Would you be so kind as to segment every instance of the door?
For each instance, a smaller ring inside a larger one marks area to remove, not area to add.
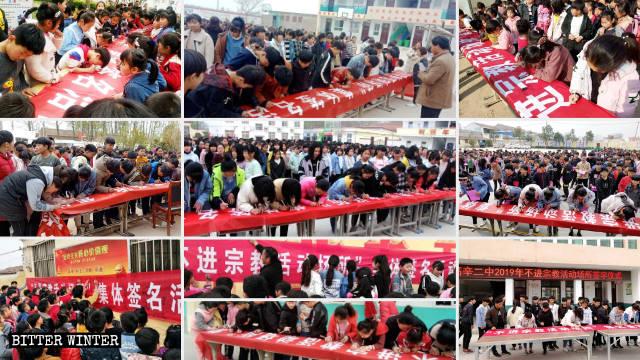
[[[335,9],[334,8],[335,4],[335,0],[328,0],[328,5],[327,11],[331,12],[335,12],[337,10]]]
[[[364,41],[369,37],[370,23],[369,21],[365,21],[363,24],[362,30],[361,41]]]
[[[332,32],[332,19],[327,19],[325,25],[325,33],[327,33]]]
[[[423,42],[425,30],[424,27],[420,26],[416,26],[414,32],[414,34],[412,42],[411,47],[415,46],[416,43],[423,45]]]
[[[382,27],[382,29],[380,37],[380,42],[383,44],[387,44],[389,37],[390,28],[390,24],[388,23],[384,23]]]
[[[395,0],[386,0],[386,7],[394,7],[395,3]]]

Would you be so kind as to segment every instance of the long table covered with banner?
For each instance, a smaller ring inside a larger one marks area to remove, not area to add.
[[[26,287],[30,289],[45,287],[53,291],[63,288],[86,284],[90,292],[97,291],[99,295],[93,305],[98,308],[108,306],[115,312],[121,312],[132,311],[140,307],[144,307],[151,318],[180,323],[182,310],[182,291],[181,274],[179,270],[116,274],[112,275],[66,276],[39,278],[26,278]]]
[[[334,118],[356,110],[361,113],[365,105],[370,103],[381,97],[385,97],[384,106],[388,107],[391,94],[395,92],[403,96],[406,86],[412,84],[412,74],[400,71],[396,71],[388,74],[374,75],[364,79],[353,81],[348,87],[318,88],[287,96],[277,101],[272,101],[272,105],[262,112],[255,110],[248,110],[250,117],[287,118],[291,117],[314,118]]]
[[[113,207],[119,207],[121,220],[120,225],[120,233],[127,233],[128,221],[128,213],[127,208],[129,200],[130,201],[163,194],[168,192],[170,183],[159,183],[157,184],[147,184],[140,186],[126,186],[114,188],[116,190],[111,193],[95,193],[82,199],[78,199],[72,204],[64,205],[55,211],[43,214],[38,236],[69,236],[69,231],[64,220],[70,217],[83,214],[91,213]]]
[[[430,224],[437,226],[440,204],[444,202],[454,203],[455,199],[455,191],[443,191],[437,190],[426,193],[403,193],[391,194],[383,198],[355,199],[351,202],[328,200],[322,205],[316,207],[298,206],[289,211],[267,210],[264,214],[256,215],[234,209],[204,211],[200,213],[191,212],[185,215],[184,231],[186,236],[194,236],[212,233],[229,233],[252,230],[287,224],[299,224],[304,225],[299,231],[300,235],[312,236],[314,226],[309,222],[324,218],[337,218],[342,225],[337,227],[338,235],[351,235],[344,230],[350,215],[361,213],[373,213],[379,209],[392,209],[390,229],[394,232],[406,225],[400,223],[397,209],[402,207],[416,206],[414,213],[419,217],[413,220],[412,224],[419,228],[424,219],[423,214],[429,217]],[[367,221],[368,228],[362,231],[369,235],[380,228],[374,229],[374,221]],[[433,205],[429,212],[423,210],[424,203]]]
[[[422,275],[426,273],[434,261],[441,261],[445,264],[444,277],[455,271],[455,243],[444,242],[435,244],[444,251],[419,251],[408,249],[401,244],[394,244],[387,240],[383,240],[377,243],[368,241],[363,247],[333,244],[326,240],[303,240],[299,242],[265,241],[260,239],[259,244],[265,247],[272,247],[276,249],[282,265],[283,280],[293,284],[299,284],[302,265],[308,254],[313,254],[317,256],[322,270],[326,270],[328,259],[331,255],[337,255],[340,259],[339,271],[345,271],[347,261],[355,260],[359,267],[366,267],[373,268],[372,260],[374,256],[384,254],[388,257],[392,273],[398,272],[400,259],[407,257],[413,259],[415,270],[411,275],[413,284],[418,284]],[[198,281],[205,281],[208,276],[214,279],[219,276],[229,277],[235,282],[242,282],[245,277],[258,274],[262,265],[260,259],[260,254],[248,240],[228,241],[196,240],[185,240],[184,249],[184,266],[193,272],[194,279]]]
[[[591,326],[574,327],[556,326],[540,328],[504,329],[489,330],[477,341],[471,344],[474,349],[476,360],[480,359],[480,352],[482,348],[490,348],[494,346],[529,343],[538,343],[550,341],[572,340],[577,342],[586,347],[586,354],[587,360],[591,360],[592,352],[593,333],[600,328],[608,325],[589,325]]]
[[[506,221],[562,228],[568,228],[612,234],[617,234],[633,236],[640,236],[640,218],[625,220],[617,219],[608,214],[575,211],[571,210],[553,209],[542,210],[535,207],[526,207],[521,209],[516,205],[503,205],[499,207],[495,204],[482,202],[465,201],[460,204],[459,215],[489,219],[492,233],[496,235],[494,224],[497,220],[499,229],[498,234],[504,235],[502,221]]]
[[[99,99],[112,97],[123,92],[124,87],[129,77],[123,77],[117,67],[121,52],[127,49],[126,38],[119,38],[107,48],[111,54],[111,60],[109,64],[98,72],[92,73],[66,73],[58,83],[49,85],[39,85],[40,89],[36,88],[37,95],[30,99],[35,107],[37,117],[45,118],[61,118],[67,109],[75,105],[85,106],[94,101]]]
[[[502,50],[492,47],[490,42],[481,42],[478,33],[465,30],[461,30],[459,43],[461,52],[474,68],[520,118],[609,118],[614,117],[611,113],[594,103],[582,98],[575,104],[571,105],[569,101],[570,92],[568,86],[560,81],[547,82],[533,77],[526,68],[516,63],[514,55]]]
[[[369,359],[374,360],[384,359],[401,360],[448,360],[448,357],[434,356],[425,353],[397,354],[388,349],[364,351],[360,349],[351,349],[351,343],[333,342],[326,342],[321,338],[302,337],[254,331],[256,332],[233,333],[226,329],[218,329],[209,331],[199,332],[196,336],[200,337],[205,341],[210,343],[215,355],[219,344],[224,344],[266,352],[318,359],[353,360]]]

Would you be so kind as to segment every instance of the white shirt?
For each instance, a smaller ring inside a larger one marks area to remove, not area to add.
[[[571,22],[570,33],[571,35],[578,36],[580,35],[580,30],[582,23],[584,15],[582,15],[578,17],[573,17]]]
[[[301,289],[303,291],[310,297],[314,295],[319,295],[323,296],[323,288],[322,279],[320,275],[317,271],[311,271],[311,280],[308,286],[302,286]]]

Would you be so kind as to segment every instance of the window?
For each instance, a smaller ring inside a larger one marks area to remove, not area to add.
[[[611,243],[610,240],[601,240],[600,242],[600,246],[603,247],[611,247]]]
[[[250,133],[246,131],[243,131],[242,134],[242,138],[246,139],[250,138]]]
[[[282,137],[281,135],[282,140],[288,140],[288,133],[282,133]]]
[[[334,31],[342,31],[344,27],[344,20],[337,20],[334,25]]]
[[[572,244],[575,245],[583,245],[583,240],[572,240]]]
[[[289,21],[290,20],[290,16],[288,15],[285,16],[285,21]]]
[[[353,137],[351,133],[348,133],[347,136],[347,141],[348,143],[352,143],[353,141]]]
[[[255,129],[258,130],[263,130],[263,125],[260,123],[256,123],[255,125]]]
[[[288,121],[284,121],[283,119],[282,123],[282,127],[288,127]]]
[[[559,240],[561,239],[557,240],[557,243],[560,244],[568,244],[569,242],[569,240]]]
[[[377,23],[378,24],[374,24],[373,35],[374,36],[379,36],[380,34],[381,24]]]
[[[429,123],[428,121],[424,121],[423,124],[423,128],[429,128]]]
[[[32,249],[32,253],[34,265],[34,271],[36,277],[51,277],[55,276],[54,256],[54,252],[55,246],[54,240],[48,240],[35,245]]]
[[[130,263],[131,272],[143,272],[158,271],[175,270],[180,268],[180,240],[131,240],[130,247]]]
[[[614,243],[614,248],[624,248],[624,240],[614,240],[613,245]]]
[[[298,16],[298,22],[301,23],[303,22],[303,17],[302,16]]]
[[[586,245],[591,246],[598,246],[598,241],[596,240],[586,240]]]
[[[275,139],[275,132],[269,132],[268,134],[268,138],[271,139]]]
[[[268,121],[268,125],[271,126],[275,126],[275,121]]]
[[[413,128],[413,123],[414,125],[413,121],[409,121],[408,123],[408,127],[411,128]]]
[[[637,240],[627,240],[628,245],[628,249],[637,249]]]

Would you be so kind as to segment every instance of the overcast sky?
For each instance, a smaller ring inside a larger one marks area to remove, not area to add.
[[[263,3],[270,4],[273,11],[284,11],[311,14],[317,14],[319,11],[319,0],[264,0]],[[223,8],[227,10],[237,10],[238,6],[238,0],[185,0],[185,5],[193,5],[217,9]],[[260,5],[257,9],[261,9]]]
[[[640,134],[640,121],[636,120],[617,119],[603,120],[578,119],[572,120],[551,120],[547,121],[543,120],[528,119],[524,119],[515,123],[510,121],[491,121],[487,120],[473,121],[461,121],[462,127],[464,130],[470,122],[475,122],[490,125],[502,124],[515,127],[520,127],[526,130],[533,131],[539,133],[542,131],[542,127],[548,124],[552,126],[555,132],[559,132],[563,134],[570,132],[571,128],[575,130],[577,136],[584,136],[587,131],[591,130],[597,138],[600,138],[615,134],[623,134],[625,138],[632,137]]]
[[[21,249],[22,243],[20,240],[11,238],[5,238],[0,241],[2,245],[0,248],[0,269],[4,269],[9,267],[22,265],[22,252],[17,250]]]

